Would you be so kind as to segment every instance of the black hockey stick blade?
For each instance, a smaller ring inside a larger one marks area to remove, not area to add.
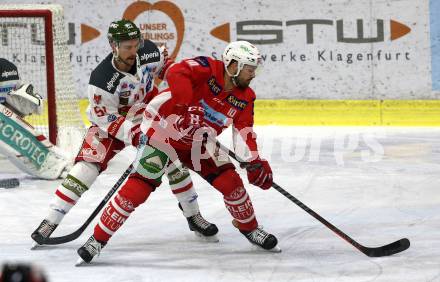
[[[407,238],[403,238],[387,245],[385,245],[380,247],[372,248],[362,246],[360,249],[364,254],[370,257],[380,257],[393,255],[400,252],[404,251],[410,247],[410,242]]]
[[[66,243],[74,240],[78,238],[84,231],[93,220],[100,212],[113,195],[119,188],[124,182],[131,172],[133,168],[133,165],[130,165],[119,179],[106,195],[99,205],[95,209],[89,217],[80,228],[73,232],[69,234],[63,236],[57,237],[46,237],[38,236],[32,237],[36,242],[41,245],[56,245]]]
[[[20,184],[19,179],[17,178],[10,178],[6,179],[1,179],[0,182],[0,188],[6,188],[6,189],[18,187]]]
[[[100,204],[81,227],[72,233],[63,236],[57,237],[50,237],[36,236],[32,238],[39,244],[42,245],[54,245],[63,244],[69,242],[70,242],[76,239],[81,235],[91,222],[101,210],[106,203],[106,202],[102,201]]]
[[[410,241],[406,238],[401,239],[392,243],[380,247],[372,248],[366,247],[362,245],[325,219],[295,197],[289,193],[281,187],[275,183],[273,183],[272,187],[294,203],[313,217],[319,221],[347,242],[369,257],[377,257],[388,256],[404,251],[410,247]]]

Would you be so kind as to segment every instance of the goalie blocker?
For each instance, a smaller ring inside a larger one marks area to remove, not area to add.
[[[32,126],[22,119],[22,116],[40,111],[41,109],[41,97],[32,95],[29,100],[26,96],[26,90],[30,89],[26,85],[8,94],[5,105],[0,104],[0,154],[2,154],[18,168],[23,171],[33,176],[44,179],[56,179],[62,176],[62,173],[72,165],[59,149],[47,140],[46,137],[36,132]],[[40,103],[38,106],[35,102]],[[17,96],[15,92],[19,92]]]

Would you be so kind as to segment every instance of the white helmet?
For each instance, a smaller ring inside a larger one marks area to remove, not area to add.
[[[249,65],[257,67],[261,62],[261,58],[260,54],[258,50],[255,46],[250,43],[246,41],[236,41],[228,44],[225,49],[222,55],[222,60],[225,66],[226,71],[230,76],[234,77],[238,76],[244,65]],[[229,73],[227,68],[233,59],[238,62],[238,67],[237,71],[234,75]]]

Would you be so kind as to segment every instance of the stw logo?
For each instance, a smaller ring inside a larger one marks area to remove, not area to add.
[[[365,28],[364,19],[356,19],[356,34],[349,36],[345,34],[354,32],[346,30],[343,19],[336,20],[320,19],[301,19],[299,20],[288,20],[283,26],[283,21],[263,20],[252,20],[236,22],[235,26],[236,36],[232,41],[239,40],[246,40],[253,44],[273,44],[282,43],[284,34],[289,27],[294,26],[304,26],[304,30],[306,34],[306,44],[313,44],[315,40],[314,34],[315,30],[331,32],[336,34],[336,41],[342,43],[350,43],[354,44],[384,42],[385,40],[385,20],[379,19],[372,23],[372,33],[376,33],[375,36],[366,37],[364,33],[364,29],[369,30],[369,28]],[[389,22],[389,39],[392,41],[400,38],[410,33],[411,29],[407,25],[391,19]],[[219,39],[227,42],[231,42],[231,23],[226,23],[212,29],[210,34]]]

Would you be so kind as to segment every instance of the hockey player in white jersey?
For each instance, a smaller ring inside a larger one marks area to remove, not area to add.
[[[138,146],[140,131],[139,127],[145,107],[151,95],[158,91],[154,84],[154,77],[161,77],[171,62],[163,48],[158,48],[153,42],[141,40],[141,32],[133,22],[125,20],[111,22],[108,32],[108,38],[112,51],[93,71],[90,78],[88,89],[89,106],[87,110],[88,117],[92,124],[85,137],[81,148],[75,160],[75,164],[61,185],[57,187],[53,200],[51,201],[48,214],[31,236],[37,244],[43,239],[49,237],[67,213],[78,201],[83,193],[88,190],[100,173],[106,169],[108,163],[120,150],[129,145]],[[201,216],[197,201],[197,196],[187,169],[183,167],[179,167],[167,172],[172,192],[176,195],[191,230],[208,237],[214,237],[218,230],[216,226],[208,222]]]
[[[29,115],[41,113],[43,100],[41,96],[34,92],[34,87],[30,84],[22,84],[20,80],[18,69],[13,63],[3,58],[0,58],[0,154],[4,155],[13,164],[21,170],[32,176],[43,179],[57,179],[71,167],[71,162],[59,148],[55,146],[42,134],[36,131],[33,127],[22,118]]]

